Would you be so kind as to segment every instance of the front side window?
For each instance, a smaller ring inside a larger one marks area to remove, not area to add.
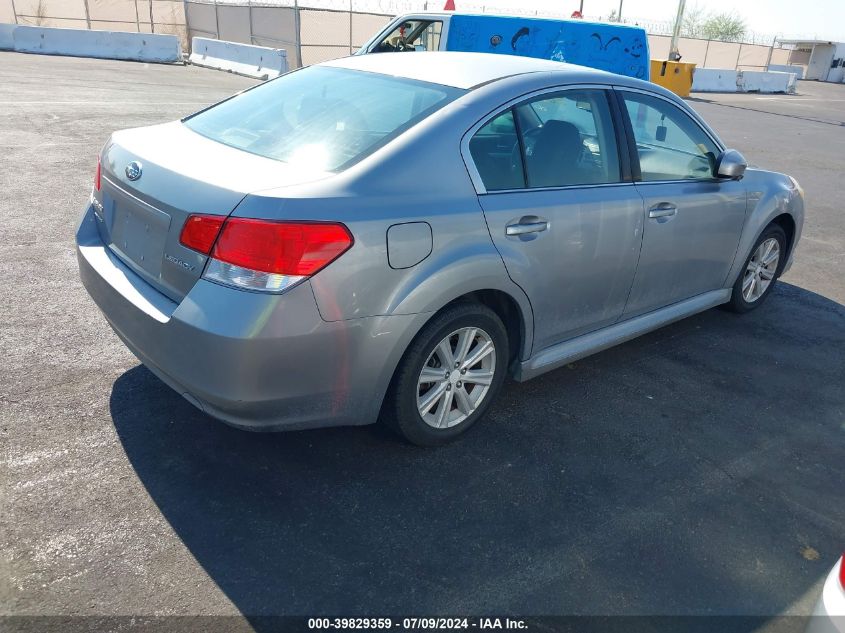
[[[465,92],[455,88],[380,74],[337,68],[315,66],[296,71],[247,91],[184,120],[184,124],[197,133],[230,146],[273,159],[323,171],[340,170],[363,158]]]
[[[675,105],[658,98],[638,93],[624,93],[624,99],[634,133],[643,181],[652,181],[694,179],[710,179],[715,177],[715,165],[719,150],[713,141],[692,118]]]
[[[443,22],[438,20],[408,20],[403,22],[386,37],[373,48],[371,52],[439,51]]]
[[[530,100],[497,116],[481,128],[470,141],[470,149],[474,162],[487,191],[508,189],[539,188],[616,183],[621,181],[619,157],[611,113],[605,92],[601,90],[572,90]]]

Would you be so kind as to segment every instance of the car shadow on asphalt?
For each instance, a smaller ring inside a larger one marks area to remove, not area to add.
[[[200,413],[139,365],[116,380],[109,403],[117,434],[141,482],[185,546],[244,615],[518,614],[527,615],[611,613],[682,614],[773,614],[785,611],[826,573],[845,545],[845,507],[841,502],[845,454],[845,306],[782,282],[763,308],[742,317],[720,310],[709,311],[523,384],[509,383],[486,419],[455,445],[430,450],[409,446],[379,426],[261,435],[232,429]]]

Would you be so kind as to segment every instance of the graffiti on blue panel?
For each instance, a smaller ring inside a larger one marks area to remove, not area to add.
[[[647,80],[649,76],[649,56],[647,38],[644,29],[619,25],[571,21],[560,21],[510,17],[455,15],[450,20],[447,50],[506,54],[548,59],[582,65]]]

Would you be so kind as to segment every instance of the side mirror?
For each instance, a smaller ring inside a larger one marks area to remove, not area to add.
[[[741,154],[737,150],[728,149],[721,153],[718,158],[716,164],[716,173],[719,178],[738,180],[742,178],[747,167],[747,162]]]

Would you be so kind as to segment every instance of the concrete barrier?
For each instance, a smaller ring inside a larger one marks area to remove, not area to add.
[[[14,50],[14,41],[13,34],[15,26],[12,24],[0,23],[0,51],[9,51]]]
[[[17,25],[12,29],[13,49],[18,52],[100,58],[165,63],[182,61],[182,53],[178,38],[173,35],[40,27]]]
[[[781,93],[794,92],[795,80],[795,73],[759,71],[752,71],[744,70],[741,74],[738,84],[742,92]]]
[[[192,42],[192,52],[189,59],[190,63],[199,66],[221,70],[259,79],[268,79],[276,77],[288,71],[288,64],[285,50],[243,44],[199,37],[193,37]]]
[[[804,67],[799,65],[781,65],[771,64],[767,67],[769,71],[779,72],[783,72],[792,73],[796,75],[796,79],[800,80],[803,79],[804,73]]]
[[[736,70],[718,69],[696,68],[693,75],[692,92],[737,92],[738,73]]]
[[[692,92],[749,92],[772,93],[795,93],[796,79],[796,74],[792,73],[768,71],[753,71],[749,70],[739,71],[724,69],[716,69],[696,68],[693,77]]]

